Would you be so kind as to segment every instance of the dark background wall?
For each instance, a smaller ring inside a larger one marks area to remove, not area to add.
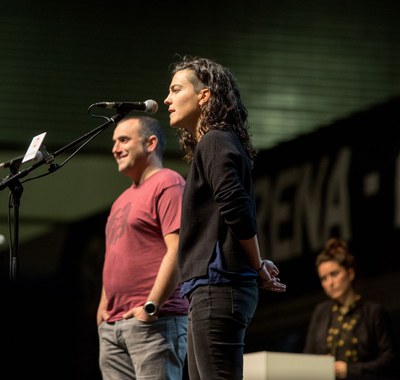
[[[328,234],[337,233],[348,239],[360,264],[359,285],[365,295],[383,302],[392,316],[397,340],[399,335],[398,229],[399,225],[398,122],[400,71],[399,1],[255,1],[236,3],[224,1],[195,3],[190,1],[137,3],[128,1],[41,1],[5,0],[0,13],[0,161],[23,154],[33,136],[46,131],[45,145],[50,152],[54,152],[100,124],[102,120],[90,118],[86,112],[89,105],[102,100],[139,101],[153,98],[161,105],[157,116],[169,131],[166,164],[185,175],[187,167],[179,158],[180,154],[174,133],[168,128],[166,107],[162,105],[169,83],[168,65],[176,59],[176,53],[208,56],[231,68],[238,80],[249,115],[253,140],[260,153],[254,173],[258,199],[260,238],[263,253],[277,262],[289,291],[284,295],[262,294],[258,311],[248,332],[246,352],[264,350],[297,352],[301,350],[308,319],[315,303],[324,298],[313,269],[313,258]],[[1,359],[17,378],[34,374],[42,378],[73,379],[99,379],[95,314],[100,293],[104,225],[110,203],[129,182],[118,174],[110,154],[111,131],[107,130],[87,145],[65,168],[48,177],[25,183],[20,212],[20,265],[18,282],[9,282],[9,215],[8,188],[0,192],[0,267],[4,351]],[[335,204],[337,186],[349,197]],[[47,172],[45,167],[35,173]],[[3,179],[9,173],[3,169]]]
[[[331,125],[260,153],[255,170],[255,179],[258,207],[259,238],[269,257],[279,261],[282,272],[281,278],[288,284],[288,292],[285,296],[264,294],[252,332],[254,348],[272,347],[276,350],[293,351],[301,350],[310,313],[315,303],[324,298],[314,266],[314,260],[328,237],[335,236],[346,239],[357,261],[357,278],[356,285],[362,294],[384,304],[391,316],[397,342],[400,343],[400,305],[398,298],[400,288],[399,275],[400,263],[397,253],[397,248],[400,242],[400,206],[399,199],[400,169],[399,96],[390,100],[337,121]],[[259,336],[268,336],[268,341],[257,341]]]

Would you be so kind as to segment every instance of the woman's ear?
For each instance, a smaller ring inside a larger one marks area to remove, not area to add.
[[[355,277],[355,272],[354,268],[349,268],[348,271],[348,275],[350,279],[350,281],[353,281]]]
[[[203,88],[205,89],[200,90],[198,97],[199,97],[199,105],[201,106],[205,104],[209,99],[211,95],[211,93],[209,89],[207,88]]]

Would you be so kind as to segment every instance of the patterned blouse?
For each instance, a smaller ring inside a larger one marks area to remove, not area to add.
[[[356,334],[355,329],[360,320],[361,314],[359,305],[360,305],[361,296],[359,294],[349,308],[344,314],[337,303],[333,304],[331,311],[332,313],[331,324],[328,330],[327,341],[327,354],[330,354],[336,358],[336,360],[342,360],[346,362],[359,362],[358,346],[359,340]]]

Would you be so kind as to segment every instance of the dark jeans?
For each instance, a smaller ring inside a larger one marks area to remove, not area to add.
[[[241,380],[243,376],[243,361],[244,341],[246,330],[255,312],[258,301],[258,286],[222,286],[201,286],[194,290],[190,297],[190,302],[188,326],[188,363],[190,380]]]

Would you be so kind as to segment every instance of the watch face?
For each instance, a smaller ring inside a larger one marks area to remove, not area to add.
[[[147,302],[144,307],[145,310],[147,314],[152,315],[154,315],[156,313],[157,309],[157,307],[155,303],[151,302]]]

